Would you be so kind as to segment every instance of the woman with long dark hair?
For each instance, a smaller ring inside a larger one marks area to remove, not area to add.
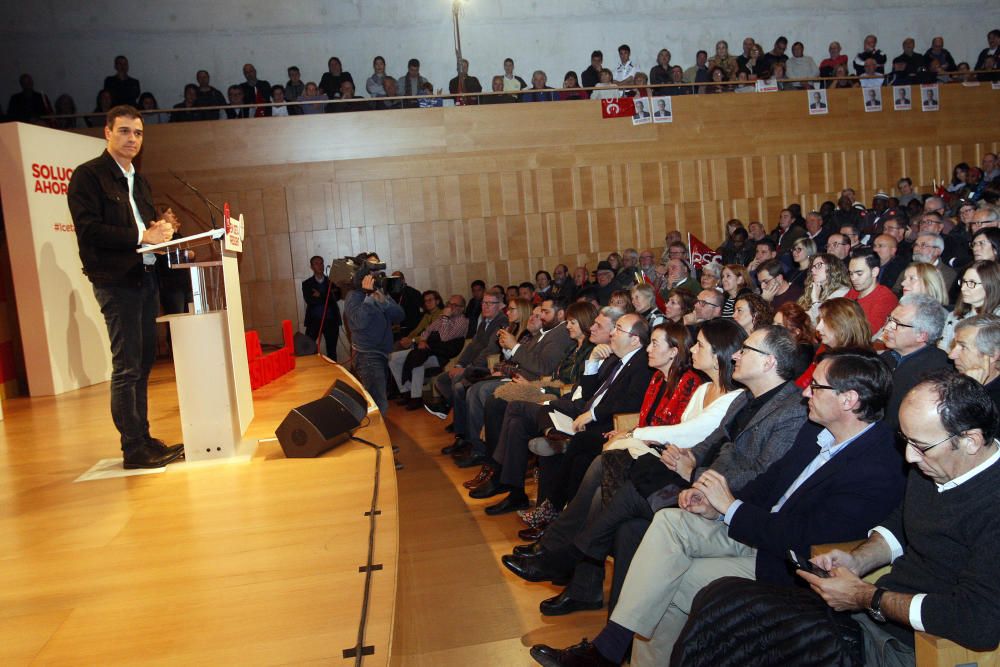
[[[948,317],[938,346],[946,352],[950,351],[955,327],[960,320],[977,315],[989,314],[1000,315],[1000,264],[993,261],[977,261],[966,269],[959,283],[961,289],[953,310]]]

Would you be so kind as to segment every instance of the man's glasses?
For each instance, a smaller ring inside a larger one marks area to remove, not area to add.
[[[494,301],[484,300],[482,303],[485,305],[500,305],[504,302],[500,301]]]
[[[917,451],[923,456],[929,451],[935,447],[955,437],[955,434],[950,434],[943,439],[933,444],[922,447],[915,441],[899,431],[899,435],[904,439],[906,445]]]
[[[616,324],[614,328],[617,331],[628,336],[633,336],[634,334],[629,330],[625,329],[619,325]]]
[[[895,327],[912,328],[915,326],[912,324],[906,324],[891,316],[889,316],[886,322],[886,326],[891,324]]]
[[[721,304],[714,303],[701,299],[695,301],[695,305],[708,306],[716,308],[721,308]]]
[[[771,353],[765,351],[746,344],[741,345],[741,352],[748,350],[753,351],[765,356],[770,356]]]
[[[814,393],[819,390],[824,390],[839,391],[834,387],[829,385],[819,384],[814,380],[810,380],[808,387],[810,391]]]

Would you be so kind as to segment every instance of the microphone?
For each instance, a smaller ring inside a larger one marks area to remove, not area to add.
[[[201,200],[205,203],[209,210],[211,225],[213,230],[218,229],[216,221],[214,217],[214,211],[224,213],[222,208],[210,200],[204,195],[194,186],[190,183],[182,178],[172,170],[168,172],[177,179],[181,183],[190,190]]]

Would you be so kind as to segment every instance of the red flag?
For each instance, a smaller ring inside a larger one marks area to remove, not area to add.
[[[634,115],[635,111],[633,98],[623,97],[622,98],[606,99],[601,99],[602,113],[602,118],[609,118],[630,117]]]
[[[698,238],[689,233],[689,251],[693,267],[699,271],[705,265],[713,261],[721,264],[722,260],[721,255],[698,239]]]

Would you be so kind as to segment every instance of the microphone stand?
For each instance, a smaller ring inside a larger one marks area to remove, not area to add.
[[[218,229],[214,215],[214,211],[218,211],[220,214],[224,214],[223,209],[209,199],[190,183],[182,178],[172,170],[168,172],[177,179],[181,183],[195,194],[199,199],[205,203],[209,211],[211,224],[213,230]]]

